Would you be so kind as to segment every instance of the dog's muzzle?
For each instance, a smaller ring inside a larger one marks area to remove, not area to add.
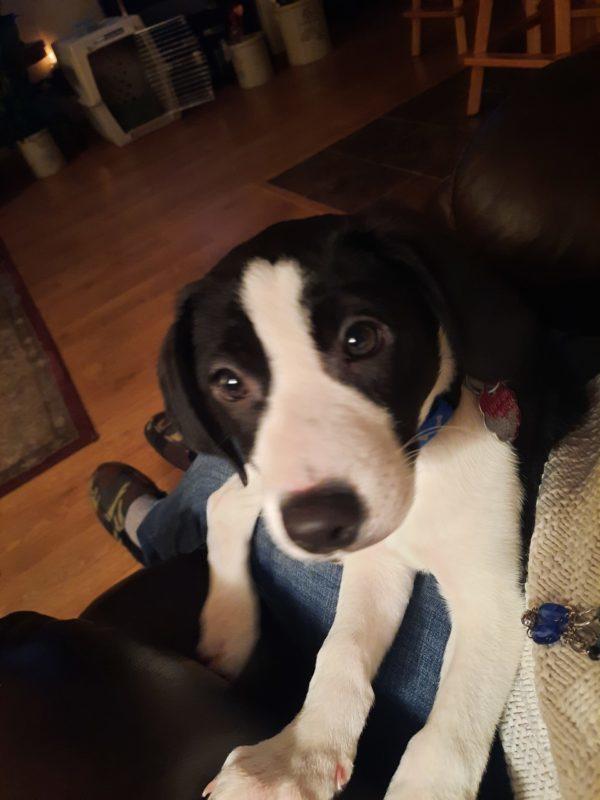
[[[312,554],[327,554],[347,548],[357,540],[364,517],[364,511],[360,500],[355,491],[348,485],[338,482],[319,485],[312,489],[292,494],[285,499],[281,507],[282,521],[289,538],[298,546]]]

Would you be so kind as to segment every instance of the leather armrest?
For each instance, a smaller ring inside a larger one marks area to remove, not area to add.
[[[472,139],[453,175],[451,203],[445,214],[458,234],[484,258],[492,261],[524,290],[532,303],[550,323],[562,329],[600,335],[600,316],[597,312],[597,299],[600,288],[600,238],[597,231],[600,214],[600,148],[597,143],[600,126],[600,47],[596,47],[557,62],[531,77],[490,119]]]
[[[229,751],[240,743],[253,743],[274,732],[274,726],[263,713],[244,701],[226,682],[193,661],[161,653],[114,630],[80,620],[59,621],[31,612],[20,612],[0,620],[0,796],[5,800],[107,800],[132,800],[196,800],[207,782],[216,774]]]
[[[181,556],[146,569],[142,569],[120,582],[96,599],[81,615],[82,619],[118,628],[138,641],[157,648],[171,650],[183,655],[193,656],[198,638],[199,614],[206,597],[208,582],[208,571],[205,550]]]
[[[538,73],[509,99],[476,134],[456,169],[453,184],[452,209],[458,230],[482,248],[509,260],[516,276],[537,285],[600,277],[600,238],[597,231],[600,214],[600,151],[597,134],[600,127],[600,88],[597,77],[600,70],[600,50],[599,46],[554,64]]]

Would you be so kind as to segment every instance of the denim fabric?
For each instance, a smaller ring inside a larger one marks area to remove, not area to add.
[[[177,555],[191,553],[205,546],[207,525],[206,514],[207,499],[233,474],[233,468],[222,458],[206,455],[198,455],[193,462],[174,491],[154,506],[138,528],[138,537],[143,556],[143,563],[148,566],[171,559]]]
[[[259,519],[253,542],[252,567],[255,581],[265,608],[285,632],[293,631],[295,640],[310,652],[317,651],[333,621],[342,571],[340,566],[324,564],[304,564],[290,558],[274,546],[263,524]],[[418,724],[423,724],[429,712],[435,696],[444,648],[449,632],[449,623],[445,605],[438,592],[435,578],[419,574],[401,629],[379,672],[375,685],[378,699],[386,699],[399,706]],[[138,534],[146,565],[166,560],[179,554],[192,552],[205,545],[207,498],[233,473],[230,464],[215,456],[199,455],[182,479],[175,491],[155,505],[139,528]]]

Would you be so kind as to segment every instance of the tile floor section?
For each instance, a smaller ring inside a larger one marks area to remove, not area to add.
[[[435,87],[397,107],[359,130],[276,177],[271,182],[277,186],[346,212],[371,212],[390,206],[403,205],[422,212],[435,196],[441,182],[450,175],[461,153],[475,130],[481,126],[510,93],[518,81],[524,81],[523,71],[499,70],[487,78],[482,112],[477,118],[467,118],[465,114],[468,87],[469,71],[463,70]]]

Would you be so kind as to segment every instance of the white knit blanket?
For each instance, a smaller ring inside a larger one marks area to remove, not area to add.
[[[501,726],[501,733],[516,800],[600,800],[600,664],[560,643],[549,647],[535,645],[527,638],[517,678]],[[553,601],[585,606],[600,605],[600,378],[591,385],[592,397],[591,410],[581,427],[561,443],[552,453],[545,468],[537,505],[536,523],[530,551],[528,580],[526,588],[527,607]]]

